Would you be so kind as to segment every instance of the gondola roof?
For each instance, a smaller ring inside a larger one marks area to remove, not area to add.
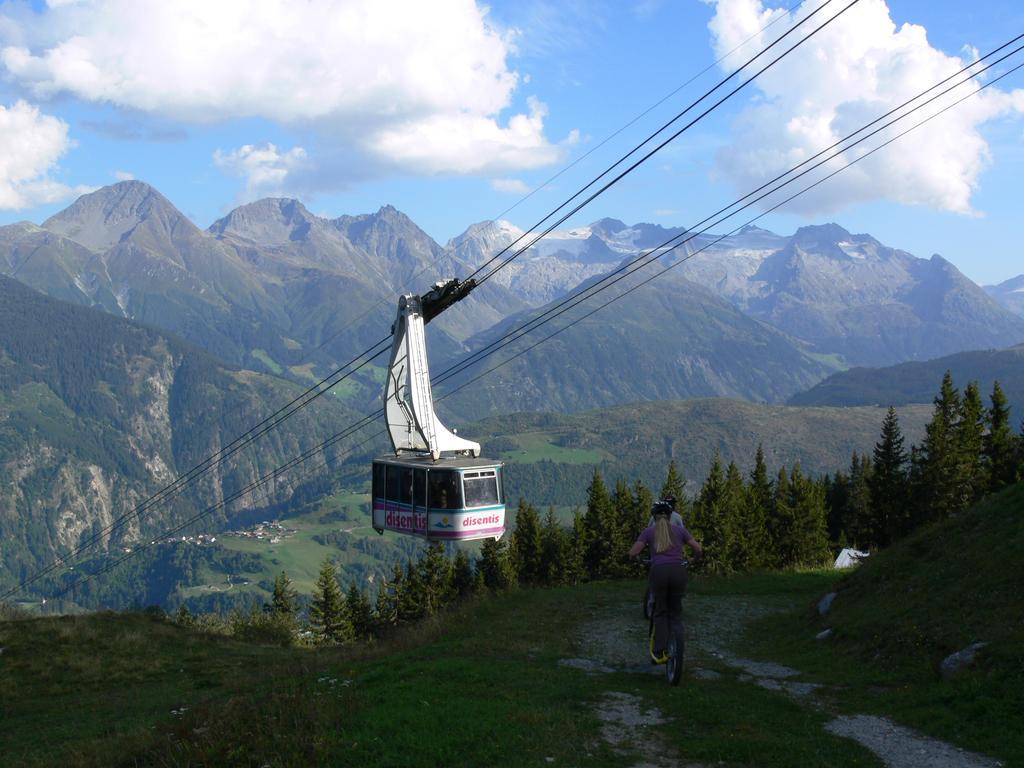
[[[397,456],[391,454],[375,458],[374,462],[398,465],[420,467],[431,469],[459,469],[492,468],[503,463],[499,460],[483,458],[461,457],[442,457],[435,462],[430,455],[405,455]]]

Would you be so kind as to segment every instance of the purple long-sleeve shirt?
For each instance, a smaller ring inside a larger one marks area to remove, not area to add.
[[[655,526],[651,525],[640,533],[637,541],[649,546],[652,554],[652,566],[666,564],[680,564],[683,559],[683,545],[693,540],[692,534],[683,526],[672,524],[669,528],[672,544],[667,550],[659,553],[654,551],[655,531]]]

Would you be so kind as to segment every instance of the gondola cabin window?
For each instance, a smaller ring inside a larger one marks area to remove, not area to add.
[[[493,470],[486,471],[467,472],[463,473],[465,492],[465,507],[472,508],[496,505],[500,503],[497,473]]]
[[[458,509],[463,507],[461,496],[458,473],[453,470],[433,470],[429,473],[430,495],[429,506],[434,509]]]

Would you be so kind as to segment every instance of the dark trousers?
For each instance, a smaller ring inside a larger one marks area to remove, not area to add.
[[[653,616],[654,626],[654,653],[659,654],[664,652],[668,643],[670,626],[677,635],[682,635],[682,598],[685,593],[687,581],[687,569],[681,564],[661,564],[652,566],[649,573],[649,585],[655,600]]]

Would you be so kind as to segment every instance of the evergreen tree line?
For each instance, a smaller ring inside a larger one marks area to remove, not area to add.
[[[1019,434],[1015,434],[1011,422],[1010,409],[1000,384],[996,381],[986,408],[976,382],[969,383],[961,395],[947,370],[934,403],[934,410],[921,444],[907,450],[894,407],[890,407],[882,427],[880,439],[870,456],[853,454],[848,472],[839,472],[825,480],[830,532],[835,541],[867,550],[887,546],[919,526],[958,514],[986,495],[1024,479],[1024,421]]]

